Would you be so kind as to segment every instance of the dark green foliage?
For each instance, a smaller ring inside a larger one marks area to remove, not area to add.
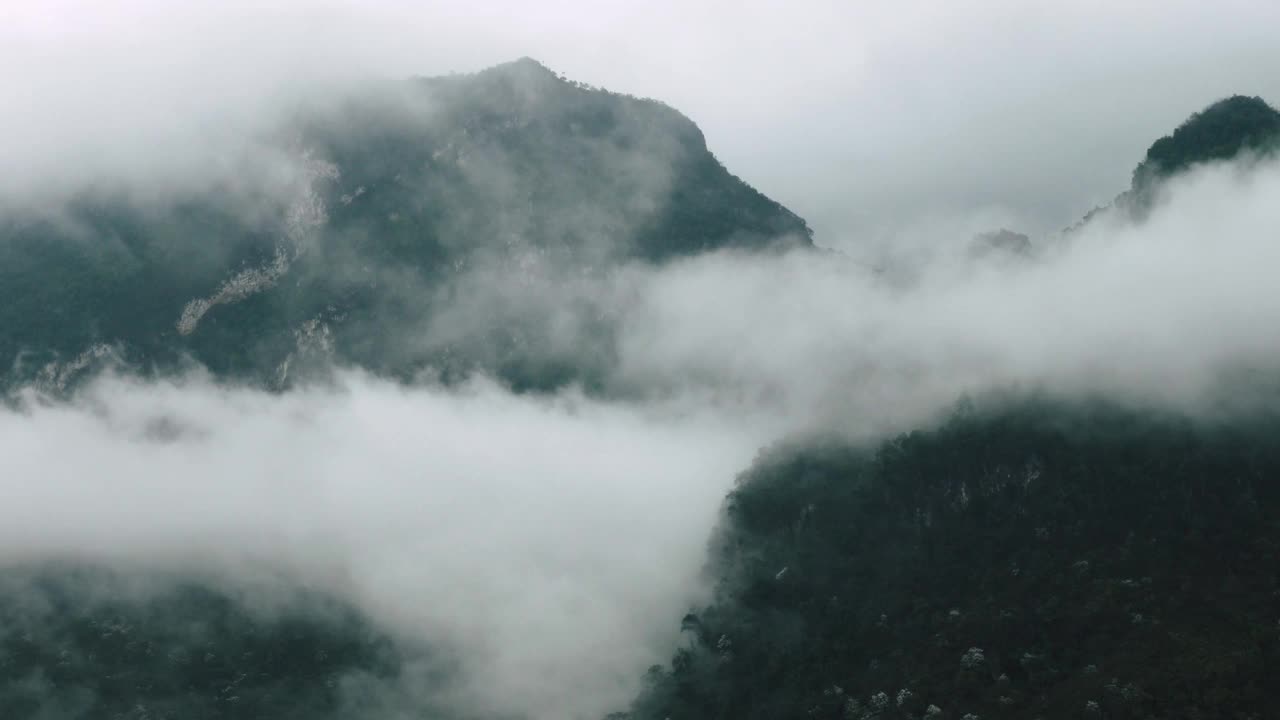
[[[253,609],[241,595],[203,584],[141,573],[120,574],[94,568],[51,566],[42,568],[7,569],[0,577],[0,703],[5,720],[44,718],[96,720],[114,718],[133,720],[272,720],[364,717],[350,702],[366,687],[396,682],[400,659],[390,642],[350,609],[320,597],[300,596],[283,608]]]
[[[170,364],[183,347],[174,326],[182,307],[196,292],[206,293],[223,282],[227,269],[260,262],[272,252],[273,240],[246,228],[224,198],[208,197],[201,204],[156,211],[141,211],[114,197],[84,197],[55,219],[31,217],[0,219],[0,374],[15,366],[21,375],[29,375],[50,359],[74,357],[95,343],[124,343],[133,348],[137,357]]]
[[[1236,95],[1217,102],[1190,117],[1170,135],[1161,138],[1151,145],[1144,159],[1134,171],[1134,190],[1158,178],[1167,177],[1199,163],[1233,158],[1244,151],[1264,152],[1273,150],[1280,139],[1280,114],[1261,98]]]
[[[1267,416],[1213,425],[1110,408],[1028,402],[988,414],[965,410],[938,430],[910,433],[868,450],[837,446],[774,450],[746,474],[728,500],[710,563],[719,585],[716,601],[684,618],[686,644],[669,668],[654,668],[630,715],[635,718],[856,718],[876,716],[869,705],[880,691],[891,701],[879,717],[920,717],[931,703],[950,718],[1088,717],[1087,702],[1098,703],[1096,718],[1265,718],[1280,699],[1272,674],[1280,655],[1280,420]]]
[[[229,191],[211,191],[146,208],[123,196],[86,195],[52,218],[28,213],[0,217],[0,369],[12,382],[30,381],[52,359],[64,367],[94,344],[106,344],[142,371],[172,369],[189,356],[222,376],[278,385],[287,366],[295,375],[308,362],[295,334],[311,320],[330,333],[332,359],[403,378],[430,365],[447,377],[483,367],[519,387],[554,387],[571,380],[592,383],[595,359],[607,360],[611,339],[609,327],[588,327],[576,359],[545,347],[545,317],[566,307],[553,293],[532,291],[508,308],[476,300],[530,282],[553,289],[578,276],[604,277],[623,261],[657,262],[725,247],[759,249],[812,242],[804,221],[728,173],[712,155],[695,123],[661,103],[610,93],[564,80],[529,59],[470,75],[375,86],[342,101],[302,109],[282,135],[341,173],[313,183],[327,222],[291,238],[288,221],[293,194],[247,202]],[[188,301],[210,297],[239,272],[270,266],[281,249],[288,256],[287,271],[255,294],[212,308],[188,336],[175,327]],[[437,332],[440,308],[470,308],[465,338]]]
[[[1280,114],[1261,98],[1236,95],[1219,101],[1192,115],[1170,134],[1152,144],[1134,171],[1130,188],[1120,194],[1108,205],[1093,208],[1078,222],[1065,232],[1071,233],[1096,218],[1118,210],[1131,219],[1143,220],[1150,211],[1163,181],[1204,163],[1237,159],[1247,152],[1269,157],[1280,144]]]

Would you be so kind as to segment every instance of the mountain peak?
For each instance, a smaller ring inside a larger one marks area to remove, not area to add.
[[[1151,144],[1142,161],[1134,168],[1130,188],[1120,193],[1109,205],[1093,208],[1077,223],[1064,231],[1070,233],[1099,216],[1118,209],[1134,219],[1144,218],[1150,210],[1163,181],[1203,163],[1232,160],[1251,154],[1270,154],[1280,147],[1280,113],[1260,97],[1236,94],[1216,101],[1192,114],[1170,133]]]
[[[529,56],[521,56],[515,60],[498,65],[505,65],[540,69],[546,72],[552,72],[547,66],[536,59]]]
[[[518,74],[526,76],[541,76],[558,78],[557,73],[539,61],[529,56],[523,56],[514,60],[495,65],[482,72],[501,74]]]
[[[1193,114],[1169,135],[1162,137],[1150,146],[1144,159],[1135,170],[1133,185],[1136,189],[1154,180],[1169,176],[1200,163],[1231,158],[1243,151],[1263,151],[1273,148],[1280,140],[1280,114],[1260,97],[1235,95],[1213,103],[1204,109]]]
[[[488,276],[510,276],[530,288],[565,277],[581,277],[629,262],[658,263],[721,249],[760,251],[813,244],[804,220],[733,175],[711,153],[697,124],[668,105],[571,82],[527,56],[480,72],[410,80],[408,88],[379,86],[300,116],[289,129],[307,149],[308,188],[299,197],[285,196],[264,216],[224,208],[222,197],[192,197],[182,211],[145,212],[124,199],[107,198],[76,213],[88,232],[104,238],[127,237],[131,243],[83,243],[50,222],[0,227],[0,368],[24,365],[10,376],[0,375],[0,389],[34,378],[60,391],[105,358],[162,368],[192,357],[220,377],[249,378],[282,385],[328,357],[399,378],[429,367],[448,379],[481,370],[521,389],[554,387],[597,372],[585,357],[610,357],[613,348],[564,355],[541,320],[555,313],[527,312],[521,303],[487,300]],[[463,287],[484,310],[465,330],[436,330],[454,322],[443,299]],[[424,328],[442,339],[402,353],[392,326]],[[583,325],[583,343],[609,337]],[[418,288],[407,303],[403,282]]]

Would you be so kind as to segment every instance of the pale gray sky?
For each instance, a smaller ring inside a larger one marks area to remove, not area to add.
[[[669,102],[702,125],[713,149],[731,170],[807,217],[827,244],[842,245],[908,226],[979,215],[981,222],[1008,223],[1035,233],[1055,230],[1121,190],[1148,143],[1215,98],[1238,92],[1280,99],[1280,50],[1272,30],[1280,25],[1280,4],[1258,0],[1227,0],[1212,4],[1179,0],[1032,2],[1006,0],[873,2],[725,0],[411,2],[407,0],[268,1],[50,0],[0,7],[0,108],[11,139],[6,160],[22,147],[24,165],[42,165],[36,155],[66,160],[67,136],[81,135],[97,157],[109,143],[137,162],[133,148],[155,147],[155,137],[183,137],[192,121],[225,132],[237,112],[301,84],[368,74],[401,75],[470,71],[528,54],[575,79]],[[166,121],[133,122],[144,111],[163,115]]]

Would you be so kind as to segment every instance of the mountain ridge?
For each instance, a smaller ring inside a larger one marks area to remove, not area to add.
[[[1251,153],[1261,157],[1269,157],[1280,145],[1280,113],[1259,96],[1232,95],[1216,101],[1193,113],[1170,133],[1154,141],[1132,172],[1130,187],[1117,195],[1110,204],[1093,208],[1078,222],[1065,230],[1066,235],[1076,231],[1095,218],[1116,212],[1135,220],[1143,220],[1150,211],[1163,184],[1174,177],[1206,163],[1234,160]]]
[[[289,131],[295,178],[282,192],[247,208],[237,197],[206,193],[148,209],[117,196],[92,194],[67,206],[63,222],[11,215],[0,221],[0,368],[8,368],[9,386],[51,377],[70,382],[98,358],[116,357],[147,373],[183,366],[190,359],[218,375],[277,386],[302,369],[315,351],[376,373],[406,377],[433,365],[454,376],[482,369],[520,387],[555,385],[577,376],[569,363],[520,350],[536,340],[513,318],[492,317],[487,337],[451,338],[413,349],[391,341],[408,333],[432,333],[435,295],[475,291],[478,276],[539,273],[551,284],[550,268],[609,268],[625,262],[657,263],[726,247],[758,252],[785,246],[812,247],[812,232],[801,218],[729,173],[710,151],[697,124],[667,105],[575,84],[528,58],[467,75],[420,78],[372,88],[296,114]]]
[[[1027,390],[981,400],[962,398],[941,423],[868,444],[788,439],[764,450],[726,499],[706,556],[714,597],[677,620],[684,639],[667,664],[651,666],[634,703],[608,720],[807,718],[834,720],[957,720],[1034,718],[1263,718],[1280,700],[1280,690],[1267,678],[1280,657],[1280,633],[1274,620],[1280,591],[1280,453],[1273,391],[1255,410],[1207,418],[1128,407],[1118,400],[1068,401]],[[1280,135],[1280,115],[1259,99],[1234,97],[1212,104],[1151,145],[1131,187],[1108,209],[1141,220],[1135,195],[1151,200],[1160,183],[1199,164],[1273,152]],[[977,252],[1025,253],[1026,237],[1004,230],[975,238]]]

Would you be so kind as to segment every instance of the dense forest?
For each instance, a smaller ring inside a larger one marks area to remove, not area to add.
[[[220,376],[280,387],[311,365],[336,361],[406,378],[427,367],[461,376],[479,367],[519,387],[551,387],[573,380],[590,380],[590,364],[544,346],[544,320],[521,304],[538,302],[537,290],[587,273],[602,277],[624,260],[655,263],[720,248],[764,249],[777,244],[811,246],[811,232],[802,219],[729,173],[711,153],[695,123],[664,104],[591,88],[563,79],[533,60],[525,59],[470,75],[410,80],[299,110],[279,141],[297,176],[284,190],[248,201],[230,186],[156,204],[102,190],[86,191],[56,214],[25,212],[0,215],[0,365],[8,385],[38,380],[53,390],[111,359],[143,372],[162,372],[198,363]],[[463,329],[441,327],[436,310],[466,302],[490,304]],[[534,288],[513,301],[492,285],[516,279]],[[607,331],[599,329],[597,351],[608,353]],[[402,341],[409,330],[423,337],[417,344]]]
[[[1209,421],[1132,409],[1116,403],[1008,397],[977,408],[966,400],[941,427],[911,432],[872,447],[795,441],[771,448],[738,480],[710,546],[707,570],[717,589],[713,603],[692,610],[680,624],[685,640],[670,665],[650,668],[642,694],[621,718],[846,718],[1229,718],[1247,720],[1271,717],[1280,689],[1270,679],[1280,658],[1280,417],[1270,411]],[[1260,99],[1236,96],[1213,104],[1152,145],[1135,173],[1135,188],[1153,201],[1160,181],[1202,163],[1271,150],[1280,139],[1280,114]],[[974,253],[1026,252],[1026,237],[1005,230],[976,238]]]
[[[1233,158],[1247,152],[1265,154],[1274,152],[1280,139],[1280,114],[1261,98],[1236,95],[1219,101],[1194,114],[1171,133],[1154,142],[1134,172],[1134,187],[1181,172],[1197,164]]]
[[[1165,182],[1179,174],[1214,161],[1254,159],[1270,157],[1280,145],[1280,113],[1261,98],[1236,95],[1215,102],[1190,116],[1169,135],[1161,137],[1152,144],[1133,171],[1130,187],[1118,195],[1110,205],[1093,209],[1067,231],[1068,235],[1090,221],[1115,212],[1131,220],[1142,221],[1157,201]]]
[[[1089,404],[1025,400],[980,411],[964,405],[941,428],[905,434],[868,449],[834,444],[772,448],[739,480],[712,545],[709,569],[717,581],[716,600],[683,618],[685,642],[669,667],[653,667],[631,718],[1026,718],[1264,718],[1280,697],[1271,677],[1280,658],[1280,417],[1268,414],[1217,424]]]
[[[249,718],[306,720],[351,717],[352,703],[367,699],[360,686],[378,684],[397,675],[400,659],[390,639],[374,630],[358,613],[320,595],[297,593],[283,608],[252,607],[236,589],[215,589],[217,584],[144,572],[117,573],[97,566],[57,564],[8,568],[0,575],[0,705],[6,718],[106,718],[126,720]]]

